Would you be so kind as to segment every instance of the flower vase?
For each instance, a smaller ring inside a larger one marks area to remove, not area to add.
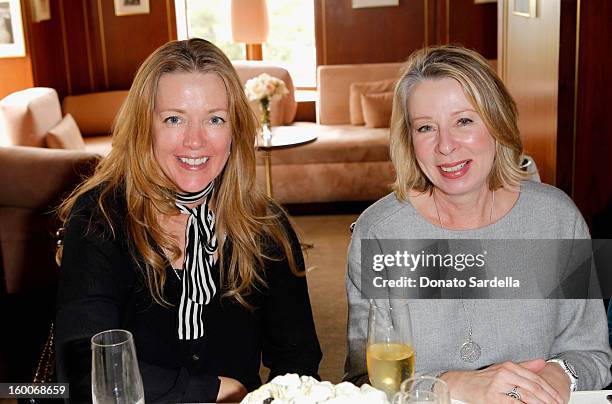
[[[272,134],[271,130],[270,113],[270,98],[266,97],[261,99],[262,112],[263,110],[262,119],[262,137],[265,145],[271,143]]]

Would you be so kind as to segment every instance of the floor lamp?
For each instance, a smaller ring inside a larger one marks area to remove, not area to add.
[[[266,0],[232,0],[231,5],[232,31],[233,41],[245,43],[247,52],[247,60],[262,60],[262,43],[266,41],[268,36],[269,28]]]

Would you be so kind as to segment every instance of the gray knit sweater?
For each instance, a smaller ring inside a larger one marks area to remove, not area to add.
[[[566,359],[573,365],[579,377],[577,384],[579,390],[601,389],[611,382],[610,369],[612,354],[609,346],[607,324],[602,300],[464,300],[462,305],[459,300],[412,300],[407,306],[412,320],[417,373],[439,374],[445,371],[475,369],[508,360],[521,361],[538,358],[549,359],[555,357]],[[361,239],[425,239],[454,238],[477,239],[582,239],[590,237],[586,223],[570,198],[561,191],[551,186],[533,182],[523,182],[517,203],[504,217],[488,226],[473,230],[444,230],[426,221],[409,202],[401,202],[391,193],[375,203],[360,216],[354,230],[348,256],[348,271],[346,281],[349,306],[348,333],[348,348],[344,379],[360,384],[367,380],[365,356],[369,302],[361,297]],[[473,338],[482,348],[481,356],[474,364],[461,361],[459,351],[468,336],[469,324],[473,327]],[[394,304],[394,300],[387,300],[385,304]]]

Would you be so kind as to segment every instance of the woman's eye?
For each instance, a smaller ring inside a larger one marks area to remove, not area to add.
[[[180,118],[176,116],[171,116],[166,118],[165,118],[163,122],[167,124],[174,125],[178,125],[180,122]]]
[[[225,123],[226,122],[225,119],[222,118],[218,116],[215,116],[211,118],[210,121],[213,125],[221,125]]]
[[[431,125],[424,125],[417,128],[417,132],[424,133],[424,132],[428,132],[434,129],[433,128]]]
[[[464,126],[472,123],[474,121],[468,118],[460,118],[458,121],[458,123],[460,126]]]

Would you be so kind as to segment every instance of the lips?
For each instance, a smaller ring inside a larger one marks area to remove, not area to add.
[[[188,170],[199,170],[205,167],[206,163],[210,158],[207,156],[192,157],[176,156],[177,160],[182,167]]]
[[[441,164],[437,166],[440,173],[443,177],[451,179],[455,179],[464,176],[468,171],[471,166],[472,160],[464,160],[451,163]]]

